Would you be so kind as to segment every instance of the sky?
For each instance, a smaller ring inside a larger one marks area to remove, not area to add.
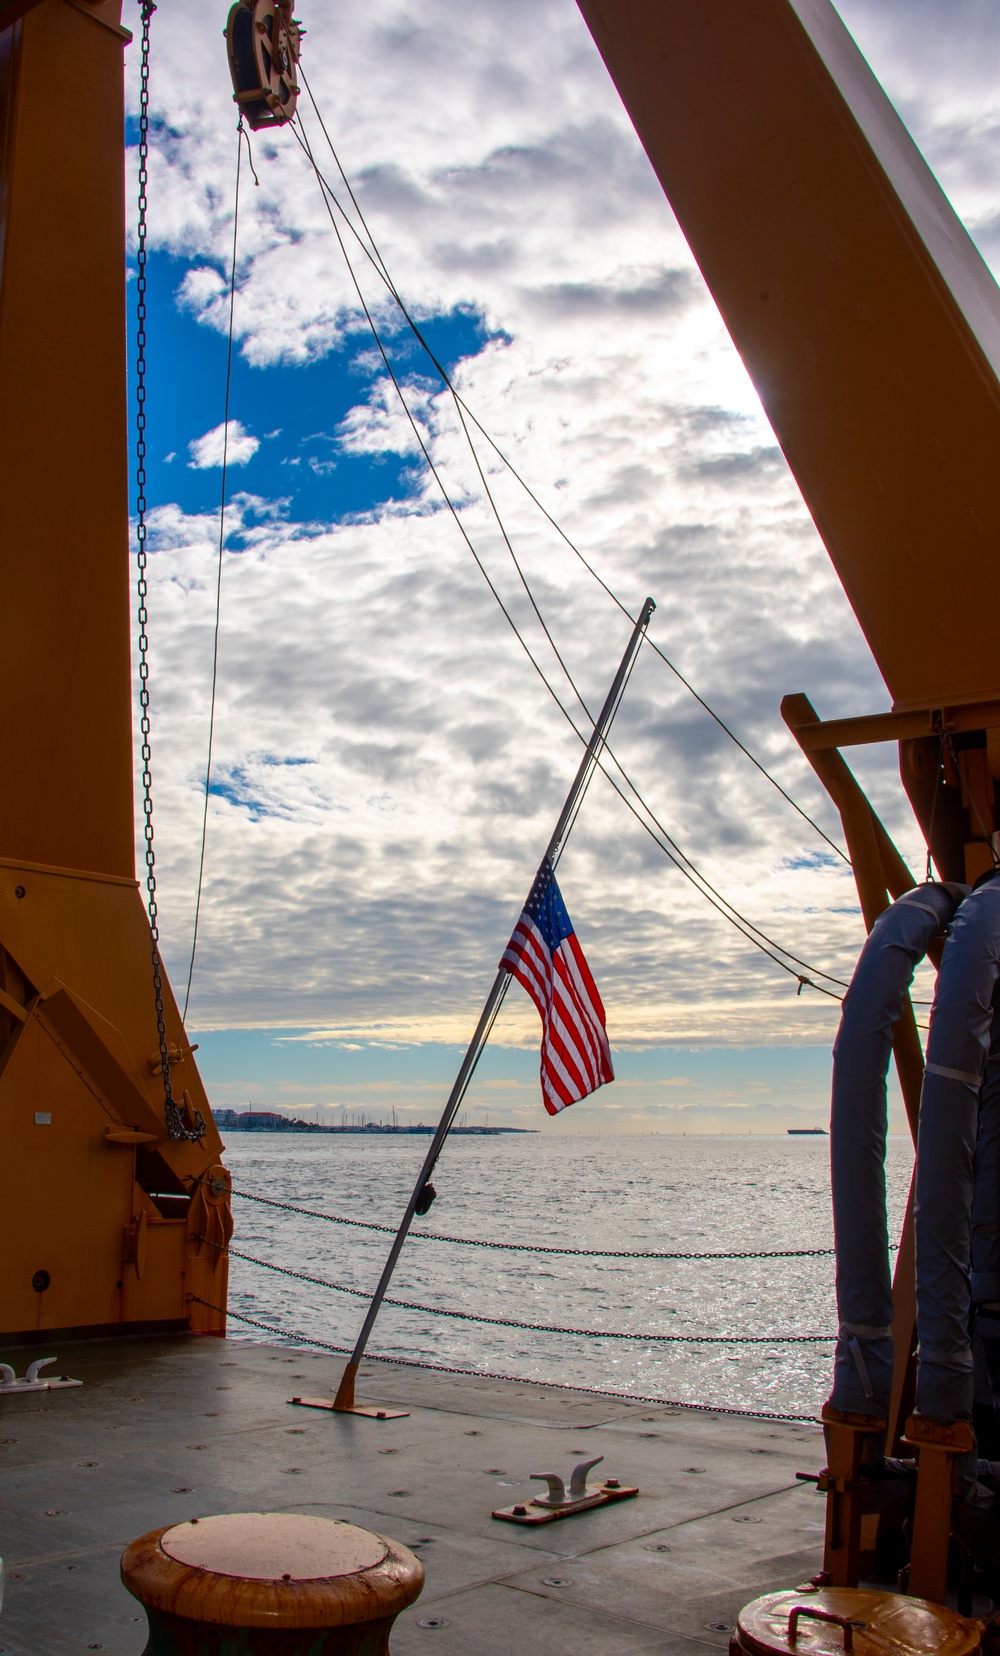
[[[474,459],[448,394],[350,229],[341,233],[386,355],[378,352],[310,164],[288,128],[255,134],[241,166],[215,730],[200,927],[188,1021],[213,1103],[430,1120],[437,1116],[579,759],[579,740],[512,629],[512,620],[565,706],[599,706],[628,638],[631,624],[499,458],[505,455],[564,533],[633,615],[649,593],[658,603],[649,634],[697,691],[836,842],[836,814],[779,719],[781,695],[804,689],[824,717],[881,710],[889,697],[750,384],[572,0],[367,0],[362,7],[302,0],[305,69],[316,104],[301,100],[302,132],[331,181],[337,170],[316,118],[318,109],[396,289],[478,422]],[[864,935],[850,869],[737,748],[660,658],[644,646],[614,727],[613,752],[673,842],[726,900],[803,963],[784,972],[708,905],[598,774],[560,864],[560,885],[606,1005],[618,1081],[551,1123],[539,1103],[536,1013],[519,988],[511,992],[468,1100],[468,1118],[561,1132],[775,1131],[825,1121],[837,1002],[796,982],[795,971],[847,979]],[[237,140],[219,5],[173,0],[152,19],[149,353],[151,620],[155,817],[165,962],[183,1000],[197,888],[212,675]],[[1000,13],[980,0],[841,0],[840,11],[993,269],[1000,260]],[[888,750],[859,752],[856,770],[911,866],[922,866],[921,845]],[[129,193],[134,196],[137,45],[128,49]],[[446,507],[386,371],[387,357],[455,512]],[[566,668],[541,629],[511,549]]]

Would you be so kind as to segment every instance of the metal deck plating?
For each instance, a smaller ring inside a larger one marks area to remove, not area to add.
[[[803,1583],[821,1564],[824,1506],[794,1473],[820,1469],[824,1456],[819,1428],[727,1417],[509,1382],[448,1376],[370,1361],[362,1367],[366,1400],[410,1411],[405,1418],[376,1420],[289,1407],[294,1380],[313,1393],[334,1392],[342,1363],[337,1357],[202,1337],[82,1343],[59,1354],[84,1388],[51,1395],[12,1395],[0,1401],[1,1548],[8,1578],[0,1631],[2,1656],[57,1656],[98,1647],[110,1656],[140,1656],[146,1621],[117,1578],[124,1545],[154,1527],[215,1513],[263,1509],[336,1517],[392,1537],[415,1551],[426,1566],[425,1592],[395,1625],[392,1656],[502,1656],[529,1643],[559,1656],[661,1656],[726,1651],[738,1610],[758,1594]],[[542,1466],[570,1474],[576,1462],[601,1454],[606,1475],[641,1487],[638,1497],[538,1529],[496,1522],[490,1512],[538,1493],[530,1475]],[[20,1373],[36,1352],[16,1353]]]

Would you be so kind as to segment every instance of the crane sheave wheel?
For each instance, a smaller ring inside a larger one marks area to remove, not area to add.
[[[295,69],[300,49],[300,26],[292,16],[292,0],[237,0],[230,10],[227,28],[227,47],[235,99],[249,126],[255,129],[288,122],[294,115],[299,89],[295,81]]]

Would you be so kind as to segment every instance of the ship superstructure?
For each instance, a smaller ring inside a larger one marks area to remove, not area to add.
[[[136,875],[133,758],[126,368],[123,51],[131,36],[120,25],[120,3],[18,2],[0,7],[0,385],[0,448],[9,485],[4,510],[0,643],[10,710],[0,811],[0,1151],[5,1171],[5,1262],[0,1291],[0,1341],[166,1327],[222,1333],[227,1261],[196,1238],[228,1235],[228,1181],[208,1101],[153,941]],[[163,1013],[158,1029],[156,974]]]
[[[146,902],[134,874],[122,166],[121,29],[117,0],[10,0],[0,6],[3,262],[0,302],[1,450],[18,482],[5,507],[3,656],[9,700],[7,779],[0,810],[0,1117],[7,1197],[0,1335],[11,1343],[77,1334],[225,1332],[229,1186],[218,1136],[157,948],[148,746],[143,750]],[[913,919],[915,882],[844,761],[842,747],[898,740],[902,780],[929,845],[925,913],[912,952],[935,954],[970,886],[1000,868],[995,787],[1000,771],[1000,675],[992,625],[999,510],[990,470],[1000,428],[1000,304],[995,283],[826,0],[580,1],[591,28],[751,375],[894,699],[889,711],[824,724],[801,694],[786,698],[783,715],[840,809],[867,928]],[[907,1220],[885,1321],[840,1328],[859,1381],[871,1383],[864,1353],[880,1342],[886,1410],[832,1411],[825,1562],[845,1586],[858,1577],[865,1531],[859,1477],[870,1444],[919,1448],[914,1564],[934,1601],[945,1597],[953,1477],[976,1446],[961,1407],[909,1419],[915,1363],[914,1225]],[[914,1134],[925,1062],[904,984],[879,1028],[892,1045]],[[268,87],[284,114],[294,94],[288,68],[248,33],[245,99]],[[933,1062],[936,1078],[963,1088],[963,1120],[972,1135],[980,1074]],[[378,1422],[332,1420],[345,1454],[395,1412],[377,1409]],[[619,1424],[590,1405],[572,1417],[575,1431]],[[948,1224],[960,1207],[947,1187],[933,1196]],[[633,1540],[654,1549],[665,1525],[639,1526]],[[619,1648],[645,1649],[630,1613]],[[417,1500],[411,1489],[380,1490],[374,1500]],[[706,1468],[670,1464],[663,1476],[697,1476]],[[784,1565],[800,1574],[799,1550],[788,1548]],[[422,1427],[442,1431],[437,1403]],[[723,1502],[697,1514],[722,1522]],[[964,1271],[959,1233],[951,1265]],[[769,1494],[791,1497],[787,1476]],[[943,1133],[940,1166],[955,1147]]]

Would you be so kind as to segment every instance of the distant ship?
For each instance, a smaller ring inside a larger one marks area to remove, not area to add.
[[[790,1128],[786,1130],[789,1136],[811,1136],[816,1135],[827,1136],[828,1130],[822,1127],[812,1127],[810,1128]]]

